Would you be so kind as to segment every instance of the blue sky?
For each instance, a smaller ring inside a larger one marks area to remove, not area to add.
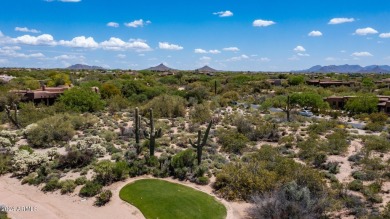
[[[165,1],[101,0],[3,0],[0,6],[0,67],[40,67],[45,68],[64,67],[78,63],[102,66],[107,68],[142,69],[162,63],[177,69],[195,69],[206,64],[217,69],[228,70],[282,71],[305,69],[314,65],[351,64],[369,65],[390,63],[390,1],[376,0],[310,0],[281,1],[245,0],[209,0],[187,1],[169,0]]]

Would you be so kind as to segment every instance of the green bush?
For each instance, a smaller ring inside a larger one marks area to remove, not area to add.
[[[57,144],[66,142],[72,139],[72,138],[75,133],[74,127],[69,119],[69,115],[65,114],[60,114],[42,120],[37,123],[37,125],[29,129],[26,133],[27,140],[31,143],[33,147],[42,147],[44,148],[56,146]]]
[[[78,185],[83,185],[87,182],[87,178],[84,176],[80,176],[82,177],[78,177],[75,181],[75,184]]]
[[[299,186],[308,188],[314,193],[318,195],[324,192],[326,187],[322,177],[320,173],[308,167],[295,162],[294,160],[281,156],[278,151],[270,146],[263,146],[260,150],[243,158],[241,161],[231,163],[224,165],[223,169],[216,175],[216,181],[214,184],[214,188],[220,196],[229,200],[234,200],[238,199],[249,200],[251,196],[256,192],[261,194],[274,189],[279,185],[287,182],[296,181]]]
[[[95,199],[94,205],[99,206],[103,206],[110,201],[110,200],[112,196],[112,192],[109,190],[103,190],[100,194],[96,196],[96,201]]]
[[[84,197],[92,197],[98,194],[101,190],[103,186],[97,182],[91,181],[87,181],[84,186],[80,189],[79,196]]]
[[[240,133],[234,131],[230,131],[222,129],[218,129],[217,133],[218,141],[222,146],[223,151],[239,154],[241,154],[244,149],[246,148],[246,144],[248,140],[246,136]]]
[[[74,149],[70,151],[65,155],[61,155],[58,160],[57,168],[59,169],[74,168],[78,168],[83,167],[88,165],[92,162],[95,157],[95,154],[90,150],[84,150],[82,151]]]
[[[198,123],[202,124],[207,122],[211,120],[212,115],[211,114],[210,108],[208,103],[204,103],[200,104],[196,104],[193,109],[192,111],[191,109],[190,115],[191,121],[194,123]]]
[[[203,177],[199,177],[196,179],[196,183],[200,185],[205,185],[209,184],[210,181],[208,177],[206,176],[201,176]]]
[[[154,98],[149,102],[145,105],[144,110],[145,112],[151,108],[153,109],[154,116],[157,117],[164,117],[168,118],[183,117],[185,116],[185,105],[186,103],[184,98],[177,96],[167,95],[165,94]]]
[[[362,191],[363,189],[363,182],[360,180],[354,180],[348,184],[348,189],[352,190],[353,191]]]
[[[45,185],[42,189],[42,191],[48,192],[49,191],[53,191],[57,190],[61,188],[61,186],[59,182],[59,179],[55,177],[54,177],[50,179]]]
[[[60,96],[59,101],[59,103],[64,105],[63,106],[68,110],[70,110],[78,112],[95,112],[100,110],[103,109],[104,105],[104,101],[100,100],[100,95],[94,92],[89,88],[83,88],[75,87],[73,88],[68,90],[64,92],[64,94]]]
[[[378,132],[382,131],[384,127],[383,123],[375,122],[369,122],[364,128],[365,130],[369,130],[374,132]]]
[[[107,185],[112,183],[113,182],[125,179],[128,176],[129,170],[127,163],[123,161],[120,161],[115,163],[108,160],[103,160],[96,164],[94,170],[96,174],[95,175],[95,180],[101,184],[103,185]]]
[[[384,153],[388,152],[390,149],[390,143],[387,139],[380,136],[374,136],[370,135],[372,136],[366,136],[363,138],[364,146],[366,147],[364,147],[367,152],[374,150],[379,152]]]
[[[61,182],[60,181],[61,191],[60,189],[61,193],[62,194],[72,193],[76,187],[77,186],[74,180],[69,179]]]

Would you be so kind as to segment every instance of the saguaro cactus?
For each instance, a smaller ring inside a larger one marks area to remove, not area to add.
[[[197,152],[197,161],[199,166],[201,164],[202,154],[202,150],[205,145],[206,144],[210,129],[212,125],[212,121],[210,121],[207,128],[205,133],[203,137],[203,139],[201,139],[201,134],[202,136],[201,130],[198,130],[198,136],[196,144],[191,141],[193,140],[189,139],[190,144],[195,148],[196,148]]]
[[[11,111],[12,110],[10,106],[6,105],[5,108],[7,116],[12,123],[19,129],[21,128],[20,123],[19,125],[17,111],[18,111],[17,106],[16,104],[12,104],[14,112],[14,116],[12,116]]]
[[[151,157],[154,156],[155,146],[155,141],[156,139],[161,137],[161,133],[162,131],[160,127],[158,130],[155,130],[153,116],[153,111],[150,107],[149,112],[150,112],[149,127],[150,125],[150,130],[149,132],[145,130],[144,129],[145,138],[149,140],[149,145],[150,155]]]
[[[214,92],[216,96],[217,94],[217,82],[215,79],[214,84]]]
[[[140,142],[140,120],[141,120],[140,118],[138,106],[135,110],[134,121],[133,125],[134,129],[135,138],[136,142],[136,144],[139,144]]]

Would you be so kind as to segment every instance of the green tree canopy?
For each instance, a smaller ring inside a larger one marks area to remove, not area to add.
[[[377,105],[379,100],[378,99],[375,95],[369,94],[362,94],[355,97],[353,97],[348,100],[345,106],[345,109],[350,112],[354,114],[363,113],[370,113],[377,112]]]
[[[99,94],[92,91],[91,89],[85,88],[74,87],[74,88],[68,90],[64,92],[64,93],[59,99],[59,103],[64,105],[65,109],[72,110],[78,112],[93,112],[101,110],[104,106],[104,101],[102,101]]]

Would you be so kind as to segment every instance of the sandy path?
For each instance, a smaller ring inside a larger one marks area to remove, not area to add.
[[[94,198],[86,199],[82,199],[75,194],[71,195],[62,195],[58,192],[52,193],[44,193],[35,186],[21,185],[19,180],[10,177],[10,175],[0,176],[0,204],[7,206],[30,206],[35,207],[36,211],[16,212],[9,212],[9,216],[14,219],[20,219],[24,218],[35,219],[72,219],[76,218],[91,219],[100,219],[112,218],[119,219],[123,218],[140,219],[144,219],[142,213],[135,207],[123,201],[119,197],[119,192],[122,187],[129,183],[142,179],[147,179],[152,177],[145,176],[127,179],[126,181],[115,183],[107,187],[114,193],[112,199],[106,206],[98,208],[93,206]],[[227,207],[227,219],[237,219],[246,217],[246,209],[251,205],[247,203],[231,202],[216,198]],[[216,197],[213,195],[211,186],[200,186],[187,182],[182,182],[171,179],[163,179],[168,181],[177,183],[188,186]]]
[[[357,153],[361,150],[362,146],[361,142],[357,141],[358,140],[353,140],[348,148],[348,150],[347,154],[343,155],[332,155],[328,157],[328,161],[331,162],[339,162],[340,168],[340,169],[339,173],[335,175],[338,180],[343,183],[347,183],[351,182],[354,178],[350,174],[354,171],[353,169],[350,161],[348,161],[349,156],[353,155]]]

